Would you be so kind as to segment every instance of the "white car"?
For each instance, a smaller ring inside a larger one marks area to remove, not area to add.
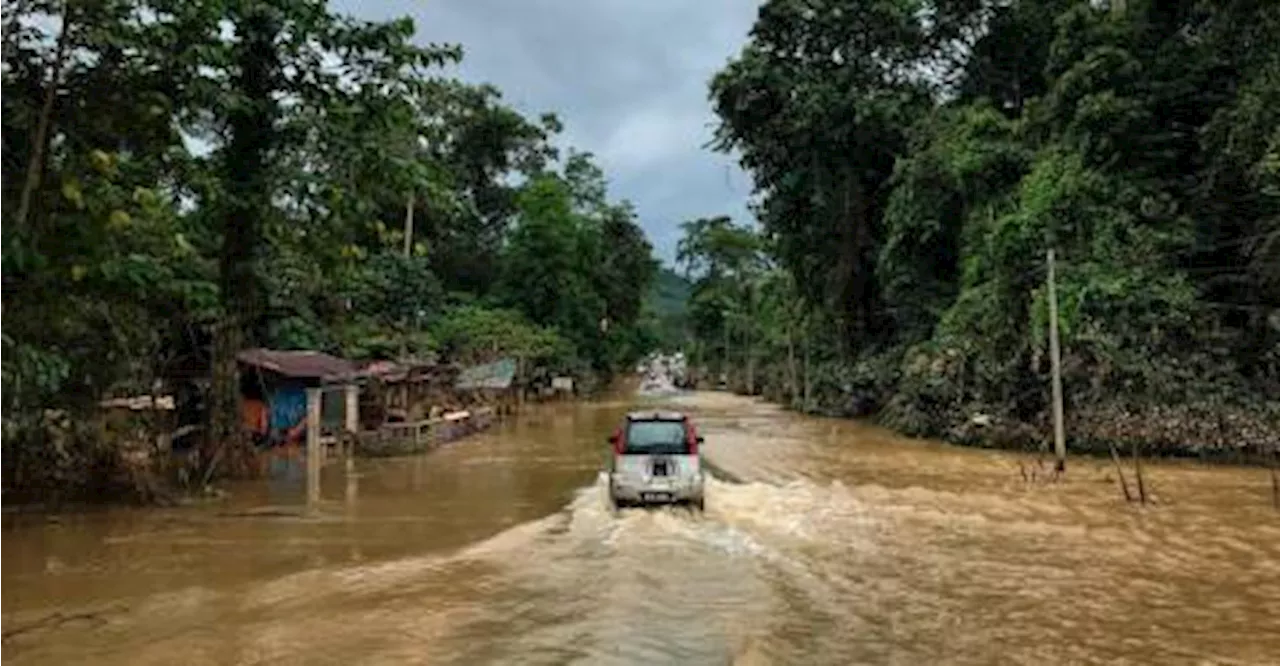
[[[704,441],[689,418],[679,412],[632,412],[626,416],[623,424],[609,439],[612,449],[609,477],[609,493],[613,504],[618,507],[643,504],[682,503],[701,509],[705,506],[704,497],[705,475],[701,465],[700,446]]]

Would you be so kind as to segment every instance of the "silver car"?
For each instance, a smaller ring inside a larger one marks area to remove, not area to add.
[[[676,412],[632,412],[626,416],[623,425],[608,439],[613,448],[609,473],[609,493],[614,505],[620,507],[638,504],[683,503],[702,509],[704,505],[704,478],[699,449],[704,440],[686,415]]]

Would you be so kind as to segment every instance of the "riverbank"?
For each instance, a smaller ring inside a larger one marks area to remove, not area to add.
[[[245,474],[206,479],[194,472],[195,450],[160,450],[144,428],[127,437],[111,436],[89,424],[79,426],[63,421],[49,431],[49,455],[35,460],[6,458],[4,512],[11,513],[77,512],[114,506],[189,506],[221,501],[228,495],[220,485],[228,480],[270,477],[272,463],[282,458],[301,459],[306,455],[298,444],[254,449],[239,467]],[[417,455],[445,445],[455,443],[486,430],[509,414],[486,404],[470,408],[451,412],[422,422],[394,423],[383,429],[360,433],[354,438],[325,437],[322,441],[324,465],[349,453],[359,458]],[[36,450],[35,446],[6,446],[6,453]]]
[[[912,387],[847,378],[839,383],[839,371],[826,368],[810,391],[806,405],[802,386],[793,390],[782,367],[761,367],[754,394],[795,412],[832,418],[865,419],[906,436],[940,440],[954,445],[1032,453],[1052,450],[1052,420],[1046,408],[1021,416],[1017,404],[1001,406],[937,400],[937,387]],[[1144,457],[1194,460],[1214,464],[1258,466],[1276,466],[1280,448],[1280,404],[1264,402],[1259,396],[1251,409],[1238,405],[1216,405],[1208,402],[1128,407],[1118,401],[1074,407],[1068,404],[1065,417],[1068,453],[1110,458],[1113,449],[1129,457],[1135,450]],[[741,372],[730,377],[728,390],[741,396],[749,393]]]

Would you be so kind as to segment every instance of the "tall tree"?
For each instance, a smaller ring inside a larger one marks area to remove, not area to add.
[[[239,401],[240,395],[236,355],[247,346],[258,346],[265,340],[265,299],[258,259],[263,239],[262,226],[271,206],[272,187],[268,163],[277,135],[275,124],[279,114],[274,94],[279,88],[280,59],[276,45],[283,23],[274,8],[264,3],[249,3],[236,23],[239,42],[234,51],[237,72],[231,89],[235,98],[229,105],[228,127],[231,137],[224,160],[225,197],[219,267],[223,319],[216,325],[215,334],[208,443],[217,448],[240,437]]]
[[[838,0],[811,2],[776,0],[764,4],[743,53],[713,78],[710,97],[721,122],[716,135],[718,149],[739,152],[762,197],[758,215],[767,233],[776,239],[780,259],[797,275],[802,291],[812,301],[841,314],[847,348],[854,349],[875,335],[878,297],[874,275],[874,253],[887,194],[885,186],[906,143],[905,131],[928,105],[928,87],[913,71],[922,59],[928,36],[915,2],[884,2],[856,9]]]

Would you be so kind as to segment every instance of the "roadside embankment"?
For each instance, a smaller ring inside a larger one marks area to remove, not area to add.
[[[842,418],[866,418],[907,436],[944,440],[957,445],[1031,452],[1052,450],[1052,423],[1046,388],[1032,387],[1035,396],[1014,396],[1004,401],[982,400],[962,383],[935,376],[927,380],[877,373],[875,368],[815,367],[806,398],[803,382],[789,373],[784,364],[762,365],[757,371],[754,391],[749,391],[742,372],[730,374],[729,389],[736,393],[757,395],[793,410],[815,415]],[[1241,395],[1231,402],[1203,400],[1161,404],[1131,400],[1129,396],[1108,397],[1094,393],[1067,402],[1065,423],[1069,453],[1109,457],[1113,448],[1130,456],[1136,450],[1141,456],[1191,459],[1224,464],[1275,465],[1280,446],[1280,403],[1265,396]]]

